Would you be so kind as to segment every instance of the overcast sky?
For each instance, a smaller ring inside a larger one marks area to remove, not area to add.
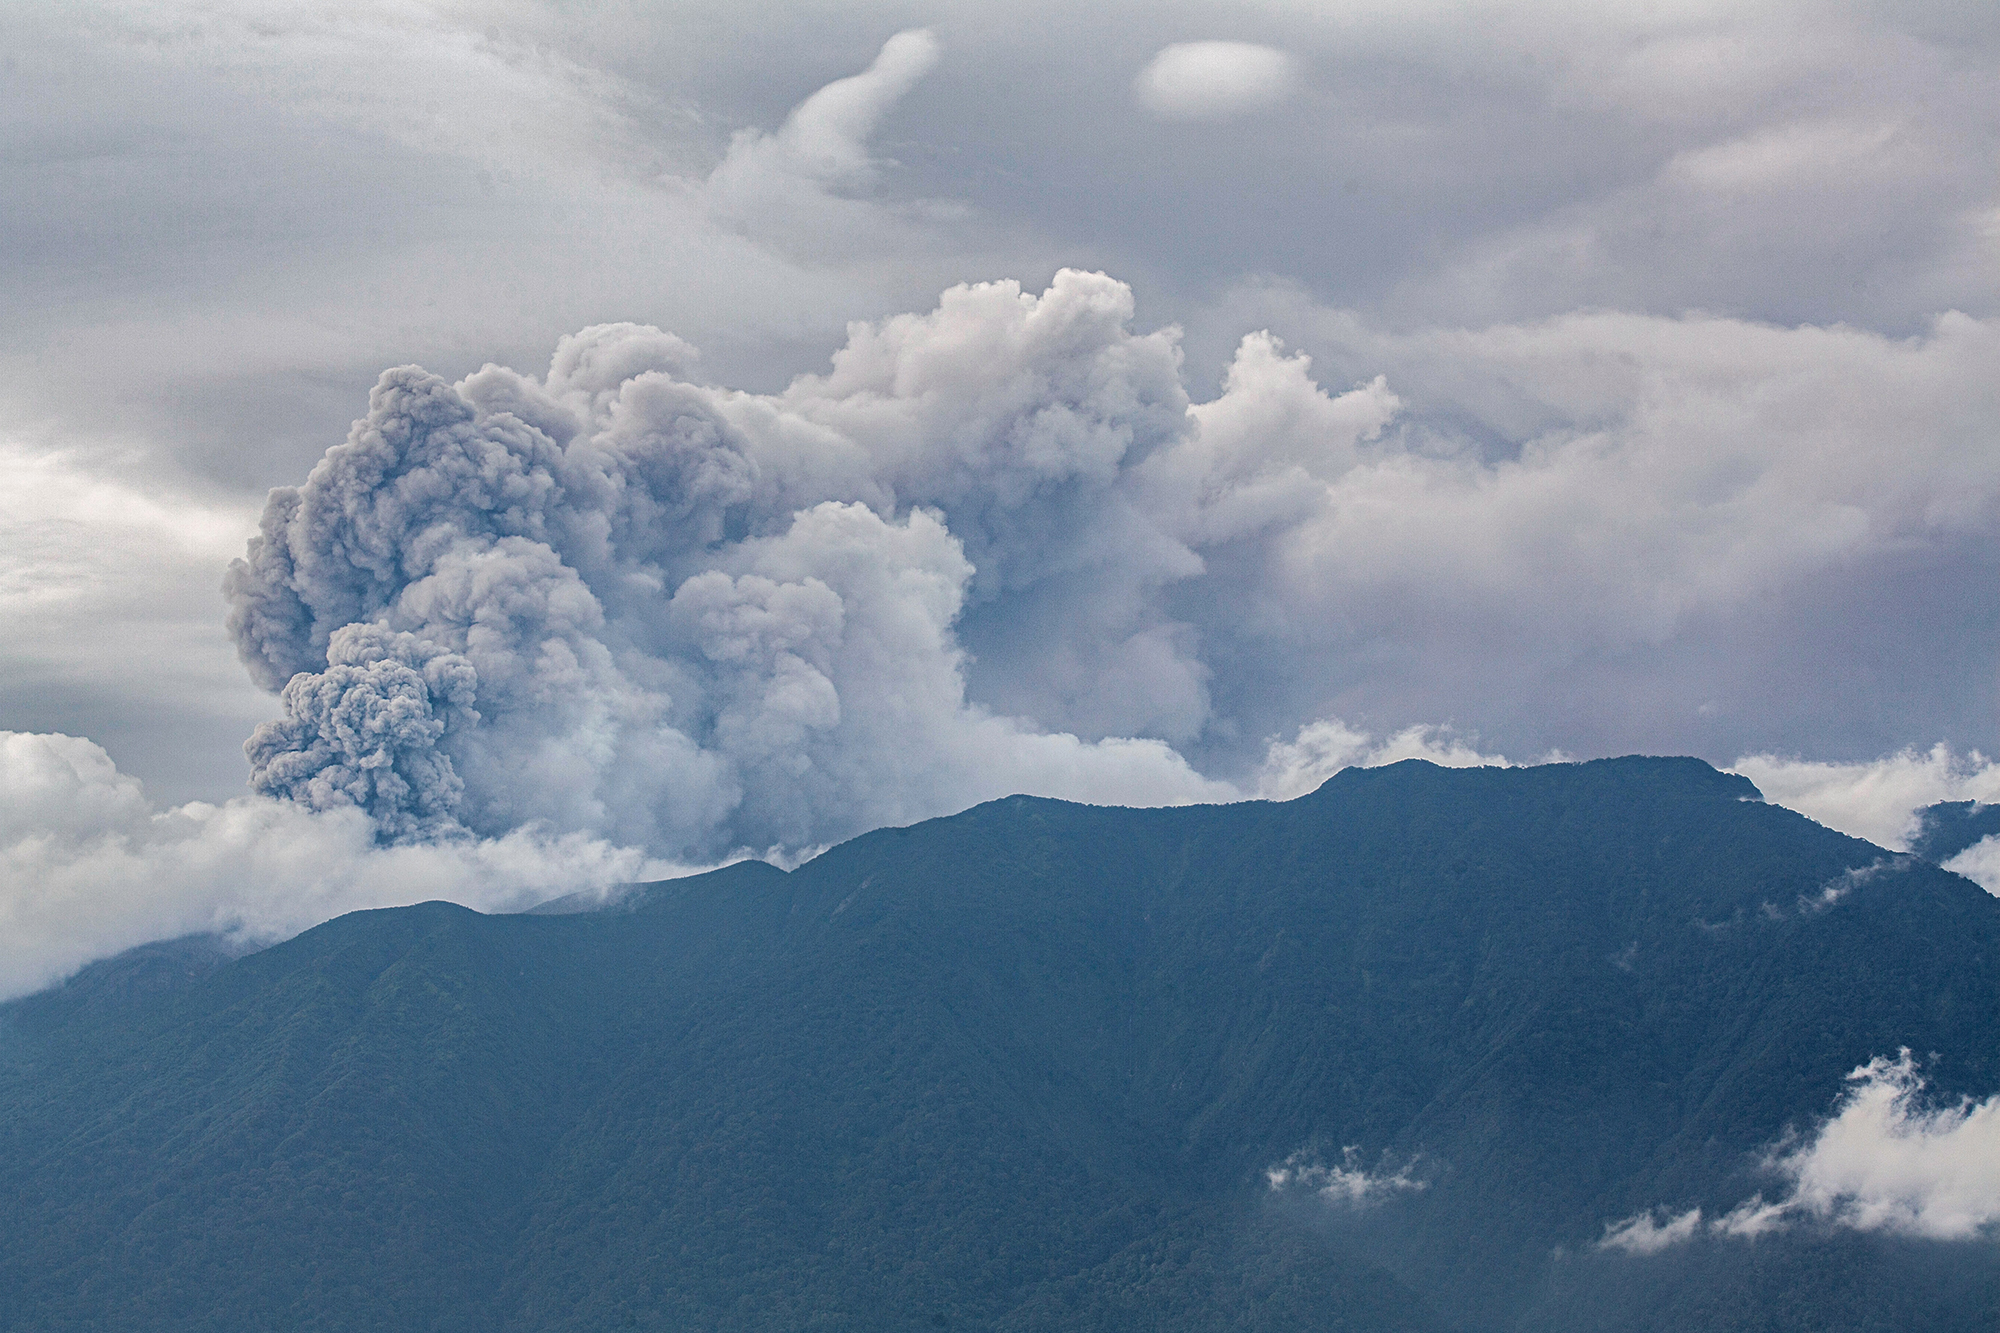
[[[148,811],[245,798],[250,733],[259,799],[369,814],[377,842],[537,832],[591,840],[599,868],[811,845],[1016,789],[1130,802],[1276,793],[1368,753],[1770,756],[1946,775],[1918,792],[1963,795],[2000,738],[2000,21],[1991,3],[1266,4],[662,3],[215,3],[10,6],[0,40],[0,731],[88,738],[116,769],[49,741],[14,790],[129,789]],[[455,448],[518,470],[532,501],[480,499],[460,464],[416,452],[452,416]],[[220,591],[275,487],[307,488],[234,584],[235,620]],[[371,760],[337,736],[397,698],[419,719]],[[384,369],[416,364],[391,394],[369,397]]]

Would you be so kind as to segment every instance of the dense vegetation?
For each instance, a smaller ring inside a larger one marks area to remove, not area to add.
[[[2000,1245],[1889,1240],[1812,1231],[1635,1256],[1596,1251],[1605,1223],[1653,1205],[1723,1210],[1761,1187],[1758,1150],[1828,1111],[1856,1064],[1910,1046],[1943,1096],[2000,1089],[2000,903],[1966,881],[1760,803],[1748,783],[1689,760],[1632,759],[1521,770],[1351,769],[1295,802],[1133,812],[1019,797],[846,843],[789,875],[756,862],[639,890],[613,911],[492,917],[441,904],[353,915],[233,961],[198,942],[140,950],[0,1011],[0,1330],[910,1330],[1979,1329],[2000,1327]],[[1286,1159],[1367,1169],[1420,1184],[1349,1205],[1267,1182]],[[1825,911],[1804,906],[1835,881],[1852,889]]]

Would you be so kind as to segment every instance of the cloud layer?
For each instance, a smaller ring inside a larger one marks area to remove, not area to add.
[[[666,876],[683,868],[582,836],[521,827],[495,839],[448,838],[385,848],[365,810],[354,806],[318,811],[296,802],[249,795],[218,805],[196,802],[161,810],[93,742],[61,735],[0,732],[0,1000],[34,990],[90,961],[151,940],[214,932],[245,944],[270,943],[347,911],[444,898],[483,910],[518,910],[554,896]]]

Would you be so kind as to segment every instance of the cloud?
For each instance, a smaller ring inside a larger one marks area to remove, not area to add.
[[[833,242],[870,247],[870,231],[938,208],[889,210],[861,204],[859,200],[876,186],[889,163],[870,152],[869,141],[886,115],[937,63],[942,49],[930,30],[911,29],[891,37],[865,72],[829,83],[797,105],[774,134],[748,127],[734,135],[727,153],[698,189],[703,202],[717,219],[794,247],[807,246],[821,253]]]
[[[59,449],[31,437],[0,443],[0,621],[0,718],[16,729],[53,726],[64,716],[94,716],[106,723],[102,740],[152,766],[179,770],[181,795],[205,788],[236,789],[244,776],[237,743],[269,707],[233,662],[216,615],[216,578],[257,513],[255,503],[197,488],[136,477],[130,459],[111,449]]]
[[[953,289],[932,313],[857,327],[827,375],[801,378],[780,395],[744,395],[687,380],[688,347],[649,327],[604,325],[564,342],[541,380],[490,366],[454,386],[412,367],[385,372],[365,416],[300,487],[274,490],[249,554],[230,568],[231,628],[251,675],[281,695],[285,715],[252,738],[253,787],[321,809],[363,808],[392,841],[467,829],[490,838],[530,820],[698,860],[737,850],[813,845],[1021,790],[1133,805],[1230,797],[1158,738],[1078,735],[971,703],[955,626],[970,602],[1170,580],[1194,566],[1118,489],[1123,469],[1182,438],[1189,426],[1170,336],[1130,333],[1130,292],[1102,276],[1066,272],[1039,298],[1006,283]],[[1120,621],[1083,624],[1113,656],[1160,622],[1139,604]]]
[[[2000,1093],[1981,1101],[1963,1097],[1956,1105],[1926,1105],[1924,1083],[1907,1048],[1894,1060],[1879,1056],[1847,1075],[1850,1086],[1838,1110],[1805,1141],[1771,1154],[1765,1167],[1788,1181],[1786,1193],[1769,1203],[1760,1192],[1704,1226],[1699,1207],[1656,1225],[1653,1211],[1607,1225],[1599,1247],[1649,1255],[1702,1234],[1747,1241],[1803,1223],[1937,1240],[1972,1240],[1988,1234],[2000,1218]]]
[[[1421,725],[1409,727],[1381,741],[1336,719],[1322,719],[1302,726],[1292,741],[1272,741],[1256,778],[1255,793],[1265,799],[1288,800],[1313,790],[1342,768],[1379,766],[1413,758],[1426,760],[1444,767],[1510,766],[1504,755],[1484,755],[1443,727]]]
[[[1267,46],[1234,41],[1202,41],[1172,44],[1160,50],[1134,80],[1134,92],[1141,104],[1155,115],[1168,120],[1219,120],[1274,107],[1291,95],[1296,81],[1295,64],[1289,53]]]
[[[1907,850],[1918,831],[1922,808],[1944,801],[2000,802],[2000,766],[1975,750],[1961,756],[1941,742],[1925,753],[1908,748],[1872,762],[1832,763],[1762,754],[1742,756],[1731,769],[1751,779],[1770,802],[1793,809],[1831,828],[1897,851]]]
[[[1244,337],[1216,398],[1191,402],[1173,329],[1135,330],[1133,292],[1108,276],[1064,269],[1039,296],[1009,281],[951,287],[931,310],[854,324],[826,370],[760,395],[703,382],[691,346],[647,325],[600,325],[563,340],[543,377],[490,365],[454,384],[410,366],[385,373],[364,417],[301,486],[274,490],[253,549],[230,572],[231,627],[250,672],[286,709],[252,744],[258,790],[376,811],[388,837],[459,826],[489,837],[532,819],[684,858],[815,845],[1021,789],[1099,801],[1151,803],[1299,793],[1345,763],[1416,755],[1448,763],[1493,762],[1465,739],[1418,725],[1429,716],[1489,716],[1545,753],[1592,707],[1632,715],[1626,693],[1540,705],[1588,662],[1629,661],[1673,646],[1689,624],[1726,624],[1925,540],[1983,539],[2000,510],[2000,470],[1970,417],[2000,333],[1968,319],[1901,346],[1842,330],[1768,330],[1726,321],[1580,316],[1539,327],[1437,337],[1425,354],[1455,357],[1460,384],[1422,387],[1512,422],[1515,447],[1474,448],[1381,374],[1332,392],[1275,336]],[[1945,757],[1897,759],[1904,776],[1792,769],[1752,756],[1745,770],[1801,809],[1870,811],[1938,785]],[[1869,394],[1896,388],[1930,404],[1922,467],[1869,434]],[[1387,719],[1380,746],[1310,717]]]
[[[91,741],[63,735],[0,732],[0,999],[34,991],[90,961],[145,942],[193,933],[218,933],[245,944],[268,943],[349,911],[445,898],[481,910],[517,910],[555,896],[685,873],[685,868],[579,834],[523,826],[494,839],[455,838],[384,847],[375,824],[358,804],[315,811],[303,803],[252,795],[217,805],[197,802],[161,809]]]
[[[554,897],[687,873],[699,864],[661,858],[517,809],[499,836],[476,837],[457,816],[468,812],[447,752],[435,746],[465,659],[439,670],[410,641],[350,627],[335,635],[338,667],[293,678],[286,721],[261,731],[250,746],[260,765],[258,791],[218,804],[192,802],[163,808],[95,742],[67,735],[0,732],[0,1000],[35,990],[94,960],[146,942],[193,933],[217,933],[248,945],[269,944],[348,911],[443,899],[484,911],[515,911]],[[788,777],[729,789],[771,827],[811,828],[826,786],[847,786],[861,803],[902,802],[907,820],[955,807],[965,796],[927,797],[920,788],[939,773],[935,737],[899,701],[862,700],[883,732],[844,764],[816,774],[811,732],[836,724],[840,697],[812,665],[811,634],[839,621],[845,609],[829,588],[719,573],[690,580],[672,606],[735,675],[724,707],[727,755],[753,754]],[[1085,743],[1070,735],[1035,735],[1008,718],[960,718],[967,735],[947,738],[996,765],[983,790],[1068,793],[1133,805],[1242,799],[1237,789],[1200,779],[1159,742]],[[1425,1185],[1406,1168],[1362,1171],[1349,1151],[1335,1168],[1297,1156],[1274,1170],[1273,1188],[1293,1184],[1358,1203]],[[1450,762],[1472,752],[1432,745],[1424,728],[1380,742],[1335,720],[1305,730],[1345,738],[1347,762],[1367,766],[1418,755]],[[763,849],[763,859],[791,866],[824,848],[795,839]],[[869,529],[878,521],[850,508],[825,517]]]
[[[866,147],[884,115],[938,62],[941,48],[931,31],[912,28],[889,38],[869,68],[860,74],[830,83],[807,98],[793,110],[772,141],[790,169],[839,187],[865,182],[877,166]]]
[[[1853,1085],[1839,1111],[1804,1145],[1774,1159],[1774,1168],[1792,1180],[1791,1194],[1779,1207],[1845,1228],[1942,1239],[1971,1239],[2000,1220],[2000,1094],[1978,1102],[1963,1098],[1956,1106],[1926,1107],[1922,1095],[1925,1085],[1906,1049],[1894,1061],[1879,1056],[1847,1076]]]
[[[1633,1255],[1652,1255],[1693,1238],[1699,1232],[1703,1211],[1698,1207],[1678,1215],[1665,1214],[1665,1221],[1656,1221],[1657,1210],[1641,1213],[1614,1223],[1607,1223],[1603,1235],[1595,1246],[1600,1250],[1616,1250]]]
[[[1359,1165],[1359,1147],[1344,1147],[1340,1164],[1329,1166],[1307,1151],[1296,1152],[1264,1173],[1272,1192],[1294,1189],[1308,1190],[1327,1201],[1357,1208],[1377,1204],[1398,1193],[1423,1191],[1430,1183],[1414,1175],[1415,1160],[1391,1169],[1386,1156],[1376,1172]]]
[[[2000,835],[1990,835],[1943,863],[1943,868],[1968,878],[1995,895],[2000,897]]]
[[[1481,735],[1510,751],[1692,750],[1721,758],[1758,749],[1752,733],[1852,756],[1961,727],[1990,704],[1992,637],[1944,628],[1945,604],[1974,615],[1971,591],[2000,531],[2000,471],[1982,415],[2000,359],[2000,325],[1950,314],[1918,338],[1898,341],[1838,328],[1772,328],[1735,320],[1580,312],[1530,325],[1388,334],[1347,315],[1294,311],[1291,338],[1315,347],[1312,373],[1264,374],[1195,411],[1203,426],[1254,401],[1262,411],[1310,403],[1319,383],[1381,385],[1397,407],[1372,438],[1331,439],[1307,413],[1259,432],[1265,450],[1295,449],[1315,466],[1238,481],[1193,512],[1226,516],[1233,504],[1267,528],[1253,555],[1231,559],[1263,576],[1228,628],[1195,617],[1198,630],[1241,643],[1242,674],[1217,672],[1217,697],[1276,702],[1291,682],[1293,712],[1395,718],[1476,717]],[[1311,665],[1288,677],[1274,670],[1243,686],[1258,655]],[[1883,703],[1884,677],[1924,681]],[[1228,381],[1265,351],[1241,343]],[[1803,665],[1831,657],[1850,665],[1837,673]],[[1836,626],[1880,626],[1861,641]]]

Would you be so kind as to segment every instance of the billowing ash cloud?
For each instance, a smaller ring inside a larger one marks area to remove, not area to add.
[[[854,325],[827,372],[760,395],[703,382],[688,344],[646,325],[602,325],[563,340],[543,377],[490,365],[454,385],[411,366],[385,373],[363,418],[298,487],[274,491],[249,554],[230,571],[231,632],[257,681],[283,693],[284,716],[251,739],[255,789],[318,809],[363,809],[390,840],[504,832],[532,821],[686,859],[814,845],[1020,790],[1122,804],[1295,794],[1342,764],[1398,753],[1488,763],[1471,740],[1409,728],[1411,720],[1532,708],[1552,728],[1545,698],[1592,662],[1672,661],[1684,625],[1718,627],[1926,542],[1987,541],[2000,498],[2000,466],[1976,411],[2000,343],[1995,327],[1954,315],[1917,342],[1714,321],[1587,317],[1460,342],[1466,382],[1496,375],[1552,412],[1511,452],[1474,449],[1376,378],[1332,394],[1271,335],[1245,337],[1216,399],[1190,402],[1173,329],[1135,331],[1131,290],[1103,275],[1064,270],[1040,296],[1007,281],[951,288],[932,311]],[[1398,738],[1361,746],[1324,717],[1360,715]],[[1783,788],[1803,771],[1752,757],[1753,777]],[[1625,368],[1616,386],[1576,377],[1615,353]],[[1836,808],[1811,780],[1780,801]],[[1920,461],[1893,447],[1913,419],[1922,424]],[[1892,418],[1867,406],[1871,392],[1907,400]],[[1867,832],[1895,844],[1885,816],[1868,816]]]
[[[857,328],[829,371],[771,397],[736,393],[690,380],[691,348],[651,327],[605,325],[564,340],[543,379],[491,365],[454,386],[411,366],[386,372],[347,442],[331,449],[303,486],[274,491],[248,555],[229,570],[230,628],[254,677],[282,694],[285,714],[249,741],[254,789],[319,810],[361,808],[392,841],[462,829],[491,837],[530,821],[691,856],[816,843],[1022,789],[1143,804],[1228,797],[1234,789],[1201,777],[1162,740],[1072,735],[970,704],[956,625],[969,607],[1014,598],[1075,626],[1049,645],[1105,690],[1085,708],[1138,729],[1190,732],[1203,722],[1202,666],[1148,593],[1201,567],[1147,491],[1200,484],[1171,474],[1200,459],[1170,333],[1132,334],[1130,291],[1103,276],[1066,272],[1039,298],[1006,283],[953,289],[934,312]]]

